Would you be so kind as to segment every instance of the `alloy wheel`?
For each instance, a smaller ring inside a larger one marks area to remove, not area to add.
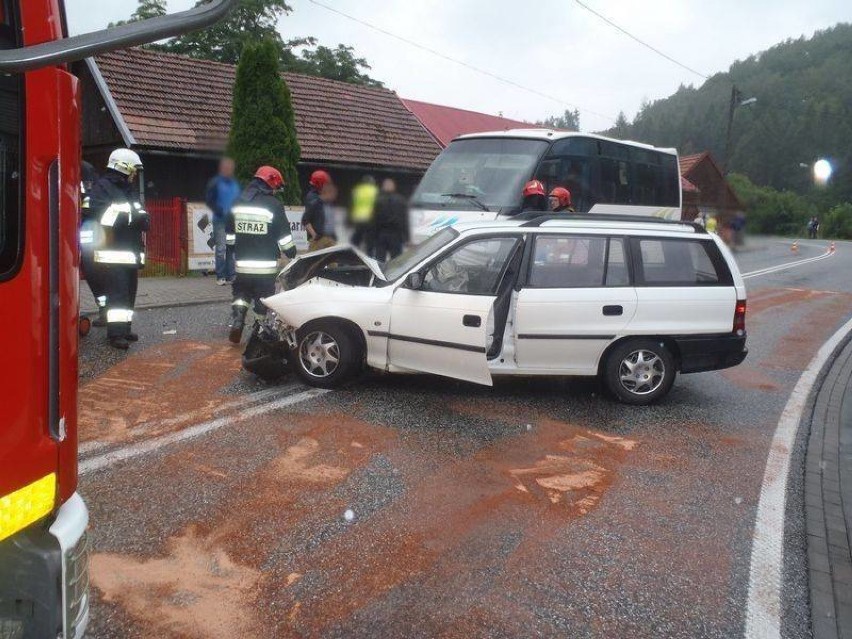
[[[629,392],[638,395],[647,395],[658,389],[665,379],[666,371],[662,358],[650,350],[641,349],[632,352],[623,359],[619,367],[619,377],[622,387]]]
[[[333,374],[337,369],[340,363],[340,348],[334,337],[322,331],[312,331],[301,340],[299,351],[299,360],[304,371],[309,375],[316,378],[326,378]]]

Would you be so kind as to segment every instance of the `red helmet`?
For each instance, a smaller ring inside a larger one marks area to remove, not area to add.
[[[523,196],[525,197],[533,195],[538,195],[545,196],[545,190],[543,185],[540,181],[536,180],[531,180],[525,184],[523,191]]]
[[[563,187],[555,187],[551,192],[549,197],[557,198],[559,207],[568,207],[572,206],[571,192],[567,188]]]
[[[253,177],[263,180],[271,189],[280,189],[284,184],[284,180],[280,172],[276,168],[269,166],[260,166]]]
[[[326,171],[322,170],[315,170],[311,175],[309,180],[309,184],[313,186],[318,190],[320,190],[327,184],[331,181],[331,177]]]

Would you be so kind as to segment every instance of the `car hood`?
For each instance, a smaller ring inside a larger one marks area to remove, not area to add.
[[[336,279],[335,274],[345,275],[346,273],[365,268],[379,280],[386,281],[386,278],[378,262],[354,246],[348,245],[339,245],[301,255],[289,262],[281,272],[279,278],[285,290],[291,290],[316,277],[322,277],[343,283],[347,283],[345,279]]]

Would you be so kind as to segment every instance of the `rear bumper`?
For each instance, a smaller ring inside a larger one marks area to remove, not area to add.
[[[745,335],[724,334],[722,335],[709,335],[685,336],[674,338],[680,354],[680,373],[690,373],[722,369],[736,366],[743,362],[748,353]]]
[[[76,493],[61,506],[49,527],[42,521],[36,523],[0,543],[0,639],[5,633],[17,637],[56,637],[61,635],[64,639],[78,639],[84,635],[89,618],[88,577],[88,554],[86,530],[88,523],[88,511],[81,497]]]

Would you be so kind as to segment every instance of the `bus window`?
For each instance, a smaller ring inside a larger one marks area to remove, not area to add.
[[[0,280],[11,276],[18,265],[22,238],[22,214],[20,205],[21,189],[20,160],[20,148],[22,137],[21,99],[22,95],[22,76],[0,75]],[[0,49],[14,48],[16,39],[14,29],[9,24],[0,24]]]
[[[547,192],[558,186],[566,187],[571,193],[574,209],[578,212],[588,212],[597,200],[593,195],[593,180],[598,150],[598,142],[595,138],[570,137],[555,142],[536,172],[536,178],[543,182]]]

